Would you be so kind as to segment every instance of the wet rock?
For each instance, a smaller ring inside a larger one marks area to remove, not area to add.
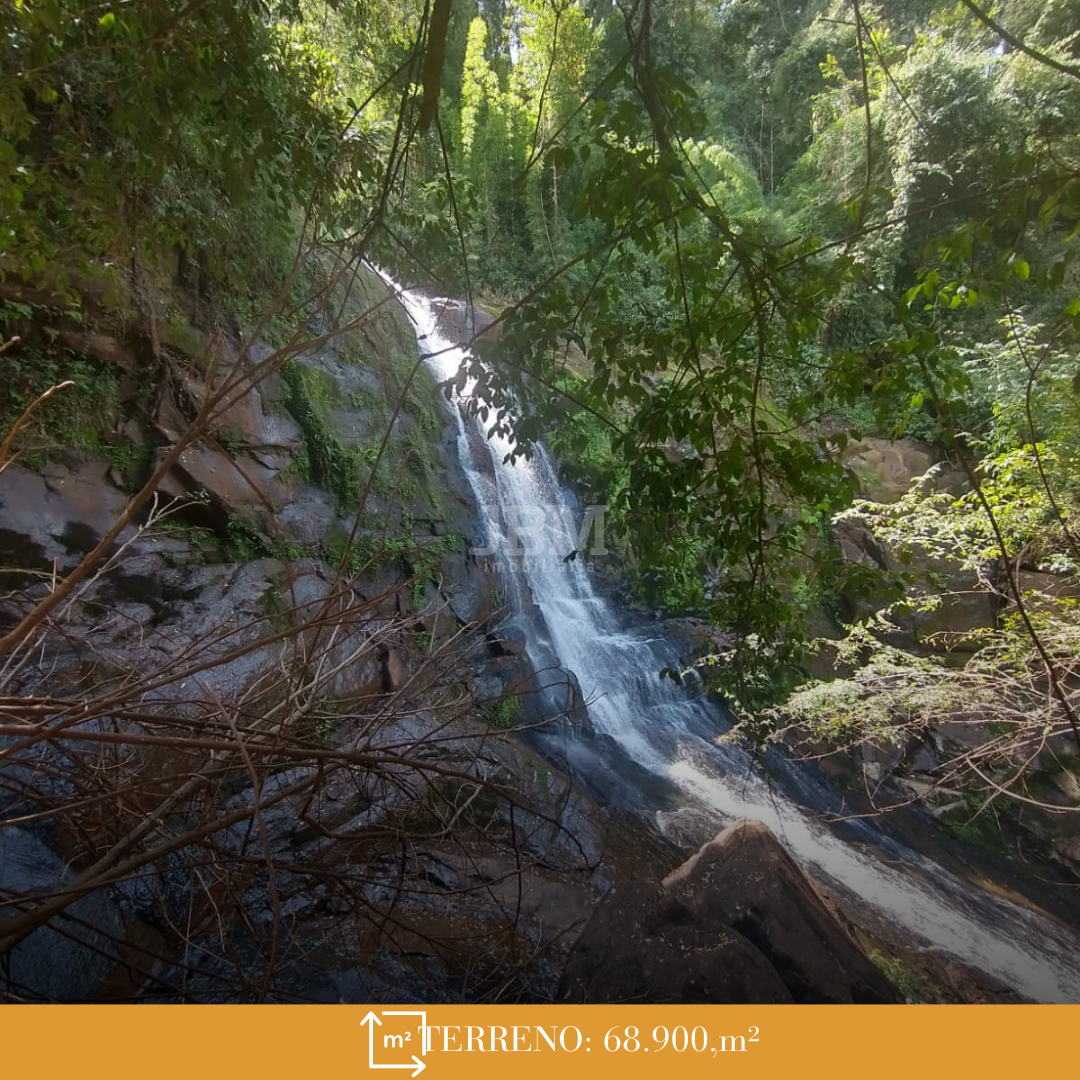
[[[498,340],[502,331],[502,323],[495,325],[495,314],[485,306],[477,302],[471,304],[457,299],[441,298],[433,301],[437,318],[436,326],[439,332],[457,344],[466,344],[475,336]]]
[[[793,998],[768,960],[738,932],[701,918],[660,885],[643,881],[619,883],[597,908],[572,951],[559,990],[559,1001],[570,1003],[696,1004],[713,1003],[789,1003]]]
[[[813,885],[763,824],[741,820],[714,838],[658,885],[643,882],[620,885],[602,901],[571,954],[560,990],[560,1000],[576,1002],[613,1001],[703,1003],[742,1002],[897,1002],[895,989],[862,952]]]
[[[561,672],[565,679],[565,685],[564,710],[568,719],[577,730],[592,733],[593,729],[580,681],[575,673],[571,669],[563,668]]]
[[[490,705],[496,703],[503,695],[503,681],[496,675],[480,676],[471,681],[471,690],[478,703],[482,705]]]
[[[768,959],[796,1002],[871,1003],[897,1001],[894,988],[858,947],[806,874],[798,867],[766,826],[744,819],[732,825],[664,880],[664,887],[694,913],[715,925],[732,927],[746,937]]]
[[[502,655],[491,659],[486,663],[485,668],[494,674],[502,675],[504,682],[510,674],[519,670],[525,661],[522,657]]]
[[[487,638],[498,655],[516,656],[524,653],[527,645],[527,637],[525,631],[513,622],[505,622]]]
[[[285,504],[277,508],[273,515],[274,533],[313,549],[323,542],[337,518],[333,497],[323,490],[310,484],[305,484],[294,491]]]
[[[6,955],[0,967],[0,989],[21,1000],[75,1002],[95,999],[104,980],[114,968],[118,958],[117,939],[123,940],[126,930],[119,910],[104,891],[96,891],[76,901],[50,924],[37,928]],[[37,898],[51,894],[70,881],[72,874],[52,851],[25,829],[10,826],[0,830],[0,938],[1,942],[5,919],[18,915],[21,905],[31,910]]]
[[[883,780],[890,776],[905,759],[905,745],[901,743],[890,743],[883,745],[865,741],[858,750],[864,774],[875,783]]]
[[[501,657],[492,662],[514,661],[514,667],[509,670],[505,684],[507,694],[521,699],[523,716],[528,722],[545,723],[555,721],[579,734],[592,735],[594,731],[583,690],[576,674],[571,670],[557,666],[536,670],[527,656],[523,654],[516,657]]]
[[[933,743],[929,739],[918,743],[908,755],[908,767],[912,772],[929,774],[935,772],[941,764],[940,758]]]
[[[9,465],[0,475],[0,545],[3,564],[24,569],[47,569],[55,561],[62,570],[73,566],[83,554],[92,549],[126,507],[127,499],[108,479],[109,464],[99,459],[90,459],[75,467],[50,462],[40,476],[17,465]],[[119,543],[135,534],[130,526],[118,539]]]
[[[443,557],[442,563],[444,595],[456,619],[462,626],[487,625],[501,606],[502,598],[494,568],[486,559],[474,559],[461,552],[451,552]]]

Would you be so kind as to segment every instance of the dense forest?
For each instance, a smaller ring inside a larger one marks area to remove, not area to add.
[[[1080,4],[1073,0],[614,0],[16,0],[0,10],[0,365],[0,464],[45,460],[50,445],[101,454],[138,477],[136,513],[174,463],[120,438],[133,376],[104,342],[120,327],[171,373],[188,322],[210,337],[221,326],[270,340],[284,364],[310,342],[312,313],[331,266],[362,259],[429,293],[463,298],[488,315],[455,387],[476,380],[467,407],[525,458],[543,440],[582,501],[606,506],[610,554],[596,572],[625,605],[707,622],[722,641],[663,674],[681,682],[691,666],[743,718],[739,733],[756,744],[777,736],[833,747],[917,733],[963,706],[993,734],[957,758],[945,785],[975,817],[1001,803],[1074,809],[1076,793],[1047,800],[1046,777],[1080,761],[1080,592],[1080,269]],[[936,468],[883,499],[861,471],[870,447],[916,446]],[[350,457],[329,449],[306,464],[347,502],[368,492]],[[20,647],[62,599],[62,590],[0,639],[0,655]],[[970,606],[990,596],[993,617],[968,619]],[[169,290],[182,289],[194,308],[169,307]]]
[[[977,484],[964,500],[890,523],[931,544],[959,536],[970,560],[1074,569],[1077,429],[1071,346],[1078,311],[1073,260],[1078,201],[1074,112],[1079,72],[1069,4],[908,4],[646,3],[612,8],[568,3],[385,5],[338,3],[142,4],[17,3],[7,10],[3,91],[4,323],[11,333],[42,299],[78,305],[80,281],[107,298],[111,276],[176,267],[206,295],[239,298],[254,312],[290,310],[303,295],[295,258],[305,244],[351,245],[407,278],[498,303],[505,326],[496,363],[476,362],[484,408],[527,445],[543,433],[625,536],[638,595],[669,610],[694,610],[735,631],[758,655],[737,658],[743,704],[773,695],[788,649],[802,637],[807,616],[853,587],[858,564],[837,562],[820,542],[831,516],[851,500],[836,454],[864,432],[940,442]],[[82,409],[107,396],[110,372],[48,348],[7,353],[9,416],[62,375],[76,379]],[[1017,597],[1021,636],[1011,645],[1047,656]]]

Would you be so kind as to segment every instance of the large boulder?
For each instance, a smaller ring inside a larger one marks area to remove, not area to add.
[[[891,984],[866,957],[826,903],[809,877],[799,868],[766,825],[744,819],[727,828],[663,881],[664,887],[696,915],[733,928],[746,937],[770,961],[796,1002],[876,1003],[897,1000]]]
[[[445,298],[432,300],[437,318],[437,328],[440,333],[457,344],[466,345],[475,337],[482,337],[498,341],[502,332],[502,323],[497,323],[494,310],[479,302],[468,303],[460,300]]]
[[[746,819],[727,828],[659,884],[639,883],[618,886],[598,907],[574,949],[564,973],[559,999],[570,1002],[711,1003],[891,1003],[899,1000],[895,989],[864,955],[810,881],[764,825]]]
[[[908,553],[910,561],[906,568],[917,577],[921,588],[936,592],[939,598],[937,605],[922,610],[917,606],[906,616],[899,619],[900,625],[916,641],[944,651],[971,651],[983,643],[978,632],[996,628],[1002,598],[992,587],[997,581],[999,571],[995,562],[976,569],[963,565],[959,558],[925,550],[921,545],[912,544]],[[898,570],[902,565],[897,553],[891,552]]]
[[[0,965],[0,991],[22,1000],[37,1002],[75,1002],[95,999],[104,980],[114,968],[118,958],[117,944],[123,940],[125,929],[120,910],[104,890],[97,890],[71,903],[63,916],[32,931],[9,951]],[[2,942],[4,918],[16,917],[22,910],[28,910],[69,883],[74,875],[61,860],[37,838],[24,829],[10,826],[0,831],[0,938]]]
[[[897,645],[908,648],[913,644],[943,651],[970,650],[980,645],[980,631],[996,628],[1000,598],[993,586],[997,568],[991,564],[976,568],[966,565],[958,553],[914,542],[897,549],[875,534],[872,521],[848,515],[834,525],[834,542],[851,570],[867,568],[860,585],[846,596],[849,617],[863,618],[899,600],[899,575],[907,575],[912,584],[909,590],[916,599],[932,593],[938,598],[933,606],[916,603],[908,613],[895,615]],[[855,477],[861,497],[877,504],[898,503],[915,487],[921,496],[946,495],[957,499],[969,488],[965,473],[951,466],[940,449],[914,441],[869,438],[847,444],[839,457],[847,470]],[[880,571],[897,575],[891,582],[874,580],[868,575]]]
[[[967,565],[956,552],[935,549],[917,541],[899,548],[876,536],[867,520],[848,515],[836,523],[833,536],[841,555],[860,579],[858,588],[852,589],[845,596],[849,616],[862,619],[902,599],[901,574],[911,578],[907,590],[912,602],[909,608],[895,609],[889,619],[896,626],[895,643],[902,648],[917,645],[945,652],[973,650],[981,644],[980,632],[996,628],[1001,601],[997,563],[990,562],[977,568]],[[924,602],[928,596],[936,597],[932,604]]]
[[[1021,570],[1016,573],[1016,583],[1024,600],[1026,609],[1031,612],[1058,614],[1066,612],[1080,600],[1080,588],[1071,577],[1059,574],[1026,570]],[[1006,595],[1007,610],[1011,613],[1015,608],[1015,602],[1008,587],[1002,581],[1001,586]]]
[[[50,461],[40,475],[18,465],[9,465],[0,475],[0,562],[8,571],[51,571],[54,565],[62,571],[70,569],[95,546],[125,508],[127,498],[108,478],[109,464],[99,459],[92,459],[73,467]],[[119,543],[130,539],[135,530],[131,526],[118,537]]]
[[[559,1001],[573,1003],[658,1003],[698,1004],[723,1002],[762,1003],[791,1003],[791,996],[768,960],[740,934],[699,917],[657,883],[629,882],[617,886],[596,910],[571,955],[564,972]]]
[[[909,439],[891,440],[868,437],[847,444],[840,456],[841,462],[856,479],[861,497],[880,503],[897,503],[919,479],[926,491],[948,491],[958,496],[966,487],[966,477],[943,460],[943,452],[928,444]]]

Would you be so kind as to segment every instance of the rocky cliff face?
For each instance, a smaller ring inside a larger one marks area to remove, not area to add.
[[[435,980],[437,996],[465,996],[578,919],[601,871],[596,816],[564,778],[519,746],[510,751],[498,728],[514,721],[508,686],[521,665],[498,631],[501,600],[492,573],[469,555],[475,526],[472,499],[452,451],[450,416],[418,354],[412,327],[379,278],[362,267],[341,275],[294,333],[212,334],[174,317],[153,344],[115,319],[95,335],[95,363],[113,365],[119,403],[70,446],[32,446],[0,470],[0,629],[10,645],[2,679],[0,814],[23,825],[4,828],[0,948],[18,960],[5,968],[6,992],[33,1000],[137,996],[255,998],[421,993],[413,978]],[[152,499],[105,545],[103,539],[156,466],[173,455]],[[367,990],[337,988],[335,972],[354,971],[363,956]],[[338,956],[296,969],[336,934]],[[202,959],[174,967],[193,945]],[[86,934],[56,922],[82,917]],[[111,978],[119,964],[135,972],[127,981]]]
[[[40,577],[70,573],[113,523],[152,469],[183,438],[223,381],[240,385],[200,437],[190,440],[159,483],[155,501],[118,534],[106,558],[124,552],[64,616],[98,645],[134,639],[168,653],[172,639],[197,638],[210,625],[226,625],[228,616],[283,607],[286,595],[311,604],[330,591],[319,586],[340,568],[349,573],[354,593],[384,620],[381,646],[392,652],[399,682],[417,648],[411,635],[436,633],[439,610],[444,632],[473,622],[487,631],[499,593],[487,569],[467,554],[475,527],[472,498],[446,440],[448,419],[428,371],[418,360],[415,338],[405,316],[376,275],[362,267],[347,274],[287,344],[275,348],[264,339],[218,338],[217,352],[207,353],[207,335],[194,327],[171,328],[171,338],[189,346],[164,345],[161,363],[117,344],[113,351],[130,370],[119,429],[100,432],[98,453],[55,445],[7,463],[0,477],[0,555],[7,584],[17,586],[2,612],[9,627],[49,589]],[[352,682],[376,688],[376,674]],[[232,587],[250,578],[241,599]]]

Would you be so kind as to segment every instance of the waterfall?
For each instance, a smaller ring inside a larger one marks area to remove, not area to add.
[[[503,461],[513,445],[497,435],[483,448],[469,426],[476,421],[455,409],[458,454],[486,523],[488,549],[500,564],[509,608],[527,636],[527,653],[536,671],[575,673],[597,737],[577,739],[562,726],[543,738],[602,799],[655,816],[690,811],[720,828],[741,816],[765,822],[806,869],[839,897],[875,908],[878,915],[930,949],[939,950],[993,976],[1017,992],[1040,1002],[1080,1002],[1080,950],[1074,933],[1057,922],[985,891],[893,840],[877,822],[854,822],[843,840],[814,811],[833,808],[826,788],[803,767],[779,758],[774,765],[785,772],[784,790],[798,794],[799,803],[777,791],[738,747],[716,741],[730,723],[714,704],[659,676],[661,669],[678,663],[678,651],[658,623],[632,624],[592,590],[586,553],[568,557],[583,546],[571,496],[562,489],[544,447],[538,446],[531,460]],[[466,354],[438,330],[434,302],[386,281],[396,290],[415,325],[420,348],[438,381],[456,377]],[[475,459],[481,451],[491,455],[488,463]]]

